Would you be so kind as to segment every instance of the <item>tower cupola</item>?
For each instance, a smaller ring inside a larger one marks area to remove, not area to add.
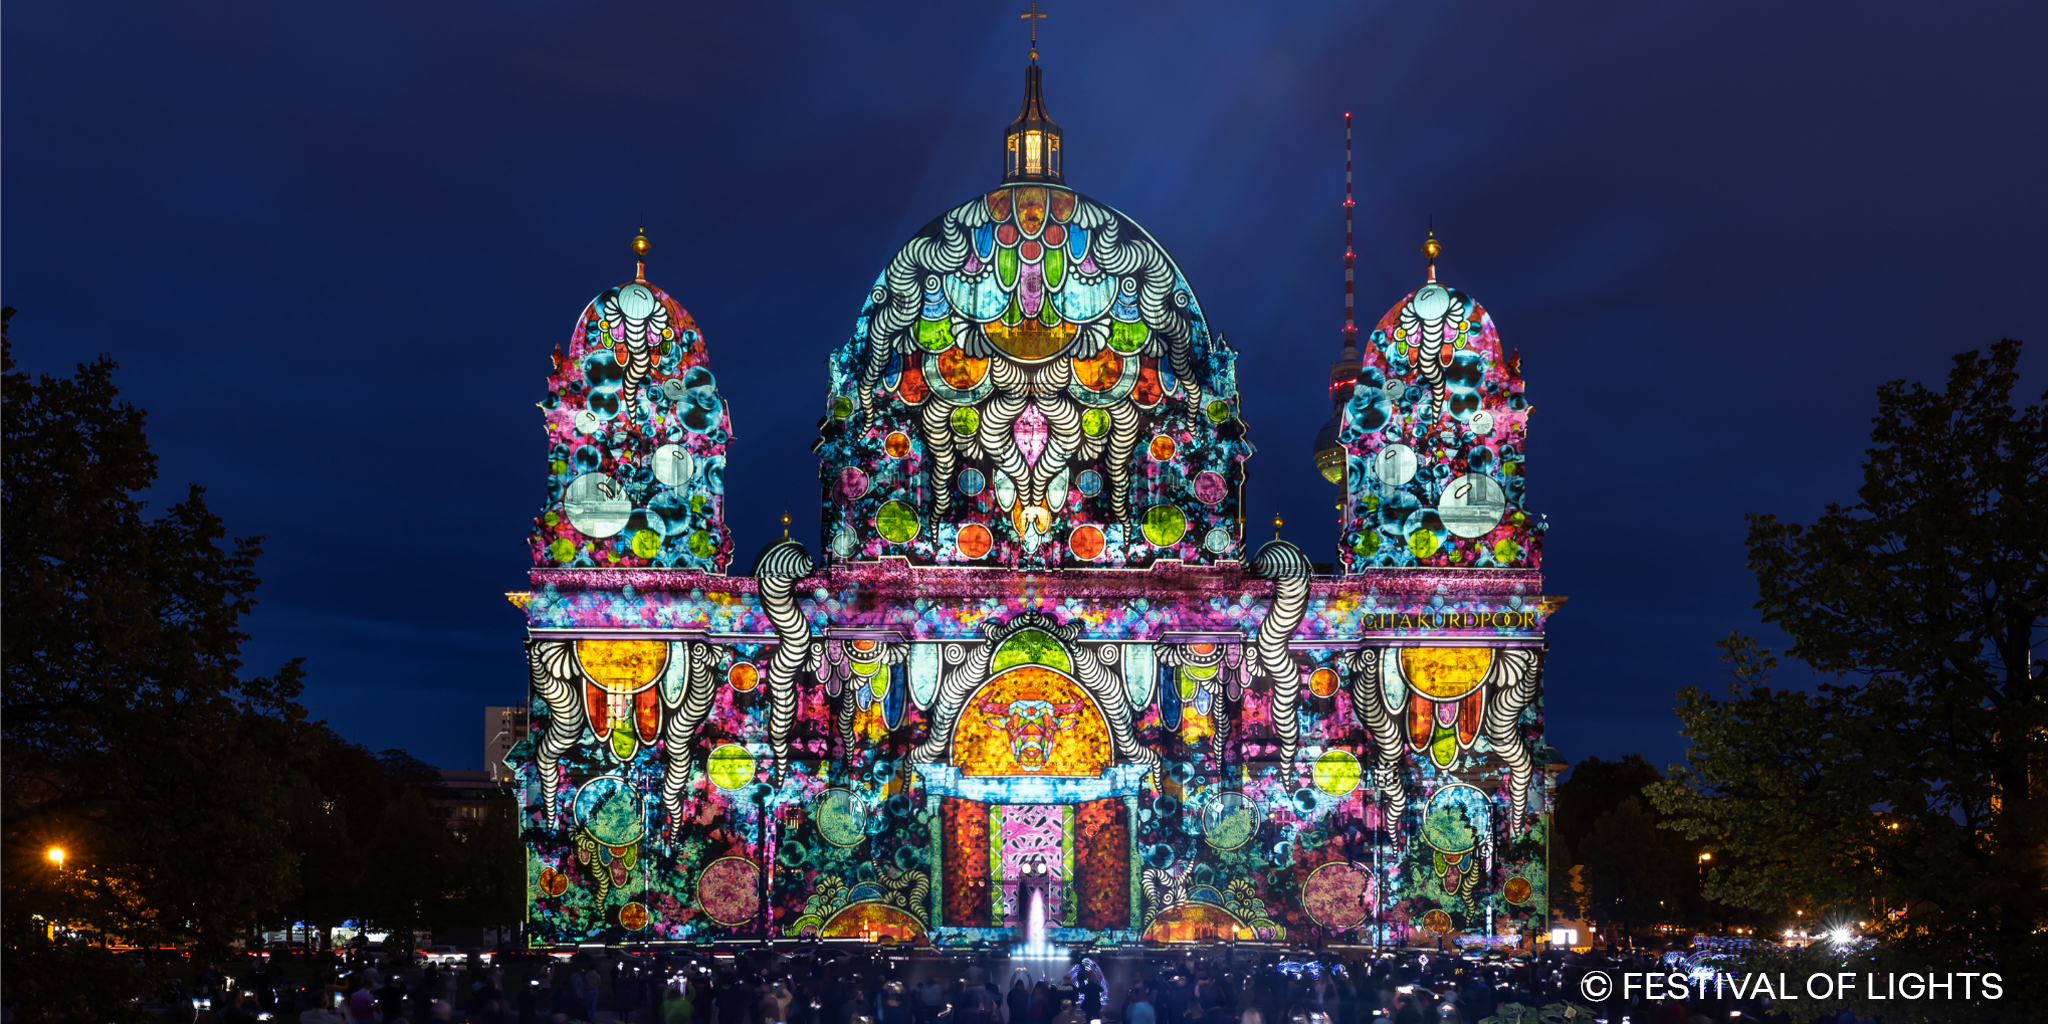
[[[1042,70],[1037,63],[1036,27],[1038,19],[1045,17],[1045,13],[1036,11],[1034,0],[1032,10],[1022,14],[1032,24],[1030,63],[1027,67],[1024,99],[1018,118],[1005,129],[1004,170],[1003,182],[1045,182],[1063,185],[1061,130],[1048,116],[1042,93]]]

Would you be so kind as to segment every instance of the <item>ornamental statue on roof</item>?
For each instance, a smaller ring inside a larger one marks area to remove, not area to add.
[[[1482,307],[1435,281],[1433,237],[1426,280],[1360,343],[1352,319],[1347,162],[1346,325],[1316,463],[1344,492],[1336,571],[1322,573],[1290,542],[1249,536],[1243,503],[1249,457],[1231,347],[1213,330],[1191,284],[1158,241],[1124,214],[1067,186],[1062,135],[1045,105],[1034,9],[1023,109],[1004,134],[1000,180],[929,222],[888,261],[864,299],[851,337],[831,348],[817,450],[822,497],[817,554],[786,532],[737,576],[722,504],[730,421],[697,323],[643,272],[593,299],[554,358],[543,410],[549,443],[547,503],[533,531],[530,589],[509,595],[526,616],[534,733],[507,758],[521,784],[532,944],[639,943],[707,948],[819,940],[949,947],[1321,942],[1530,944],[1544,915],[1549,780],[1540,701],[1546,600],[1537,562],[1542,523],[1524,511],[1522,378]]]

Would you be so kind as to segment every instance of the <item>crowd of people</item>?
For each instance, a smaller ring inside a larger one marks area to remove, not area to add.
[[[1586,971],[1657,970],[1655,956],[1629,953],[1555,954],[1532,958],[1415,951],[1341,956],[1219,950],[1022,963],[999,957],[944,956],[815,950],[798,954],[757,953],[726,957],[586,951],[564,960],[540,954],[470,955],[465,965],[392,965],[361,954],[331,963],[318,977],[286,985],[265,965],[236,980],[209,968],[199,979],[194,1024],[295,1024],[846,1024],[1478,1024],[1511,1003],[1529,1007],[1573,1002],[1608,1024],[1732,1024],[1779,1019],[1767,1002],[1728,999],[1625,1001],[1618,994],[1589,1005],[1577,982]]]

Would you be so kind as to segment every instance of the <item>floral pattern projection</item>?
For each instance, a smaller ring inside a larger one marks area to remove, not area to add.
[[[1167,557],[1197,564],[1241,558],[1243,461],[1251,454],[1238,413],[1233,350],[1209,326],[1189,284],[1156,240],[1116,211],[1060,186],[1005,187],[971,200],[933,221],[897,254],[877,280],[851,338],[831,360],[832,380],[822,427],[823,540],[827,561],[904,556],[916,564],[1028,567],[1143,566]]]
[[[550,497],[525,594],[533,731],[508,760],[521,784],[534,944],[665,943],[702,948],[809,937],[945,945],[1016,941],[1036,905],[1055,943],[1361,940],[1514,942],[1542,921],[1550,752],[1542,744],[1543,579],[1535,567],[1540,529],[1521,508],[1522,388],[1484,313],[1456,292],[1422,290],[1395,308],[1344,424],[1354,471],[1342,574],[1320,576],[1292,543],[1243,547],[1239,490],[1249,449],[1236,415],[1232,352],[1209,329],[1187,283],[1151,238],[1112,210],[1056,186],[1016,186],[980,197],[939,218],[893,259],[831,367],[833,391],[821,443],[825,547],[819,560],[790,538],[769,545],[747,576],[728,576],[720,475],[728,424],[694,323],[665,295],[636,281],[593,301],[549,383]]]
[[[1347,449],[1347,497],[1338,555],[1346,573],[1374,567],[1539,567],[1543,521],[1526,510],[1524,462],[1527,421],[1531,408],[1524,398],[1519,356],[1505,353],[1488,311],[1466,294],[1432,279],[1385,314],[1360,349],[1362,366],[1353,396],[1343,412],[1339,438]]]
[[[1367,937],[1378,926],[1387,941],[1512,941],[1540,919],[1548,751],[1541,749],[1540,618],[1442,609],[1436,583],[1377,576],[1371,612],[1345,579],[1310,579],[1300,553],[1281,541],[1262,548],[1226,600],[1158,594],[1134,630],[1106,610],[1135,603],[1130,591],[1046,582],[1040,593],[940,612],[964,637],[933,640],[860,620],[793,540],[764,553],[759,580],[691,574],[657,583],[552,574],[529,603],[536,732],[511,758],[525,789],[534,942],[643,941],[709,945],[755,938],[858,938],[934,944],[1017,940],[1031,887],[1039,887],[1053,941],[1291,941]],[[552,638],[605,627],[593,608],[694,607],[709,639]],[[913,592],[867,582],[879,605],[912,604]],[[1363,644],[1316,639],[1328,627],[1384,634]],[[1473,601],[1505,609],[1507,593]],[[719,637],[774,634],[772,643]]]
[[[731,540],[724,521],[723,474],[731,421],[709,365],[703,336],[687,312],[661,290],[640,279],[605,291],[587,306],[565,350],[553,352],[554,370],[542,405],[549,444],[548,503],[530,539],[535,566],[654,567],[723,571],[731,558]]]

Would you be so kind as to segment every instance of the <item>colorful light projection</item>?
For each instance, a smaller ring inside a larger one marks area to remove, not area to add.
[[[1101,640],[1068,614],[1067,587],[1086,587],[1088,577],[1044,576],[1039,593],[997,600],[974,641],[834,634],[842,603],[793,541],[765,552],[758,580],[681,574],[703,610],[758,603],[777,640],[535,640],[536,737],[512,756],[525,789],[536,942],[651,941],[709,946],[758,938],[845,937],[940,943],[1016,940],[1027,893],[1040,891],[1054,941],[1179,942],[1356,938],[1375,928],[1390,942],[1424,937],[1423,916],[1442,912],[1458,933],[1516,936],[1540,911],[1546,788],[1532,770],[1540,758],[1539,650],[1532,646],[1448,647],[1304,645],[1287,641],[1274,604],[1297,552],[1271,544],[1252,561],[1276,580],[1235,571],[1239,632],[1176,633],[1177,599],[1155,592],[1161,628],[1151,641]],[[873,601],[914,601],[919,568],[897,589],[871,591]],[[607,716],[636,739],[600,738],[593,723]],[[1275,680],[1263,643],[1287,669]],[[641,587],[584,576],[585,586]],[[1535,645],[1533,632],[1504,642]]]
[[[535,567],[652,567],[723,571],[731,558],[731,539],[723,519],[725,451],[731,428],[729,412],[716,386],[701,331],[675,300],[642,278],[604,291],[587,306],[565,349],[553,352],[554,369],[543,405],[549,442],[548,502],[530,539]]]
[[[1342,413],[1338,439],[1346,449],[1346,497],[1338,557],[1347,574],[1375,567],[1539,567],[1543,522],[1524,506],[1527,415],[1532,411],[1524,398],[1519,356],[1505,354],[1490,314],[1466,293],[1437,284],[1433,265],[1427,283],[1388,311],[1368,336],[1356,386]]]
[[[1303,552],[1278,539],[1246,557],[1240,500],[1249,447],[1236,411],[1234,359],[1164,249],[1116,211],[1052,182],[1010,182],[935,219],[892,259],[868,297],[852,339],[834,352],[819,450],[824,491],[821,559],[790,538],[769,545],[746,577],[728,576],[721,470],[730,421],[687,313],[640,280],[593,301],[549,383],[550,507],[536,534],[526,612],[534,732],[508,759],[522,785],[533,944],[644,943],[706,947],[815,938],[936,944],[1015,943],[1031,906],[1042,906],[1053,943],[1511,940],[1534,933],[1543,911],[1549,751],[1543,747],[1541,525],[1522,508],[1523,384],[1482,308],[1431,280],[1381,321],[1340,424],[1348,483],[1341,575],[1318,577]]]
[[[827,563],[899,554],[920,565],[1144,566],[1167,557],[1198,565],[1240,556],[1243,462],[1251,453],[1237,411],[1233,350],[1211,331],[1190,286],[1156,240],[1121,214],[1058,184],[1005,187],[966,202],[933,221],[896,255],[877,280],[850,339],[835,355],[821,438]]]

